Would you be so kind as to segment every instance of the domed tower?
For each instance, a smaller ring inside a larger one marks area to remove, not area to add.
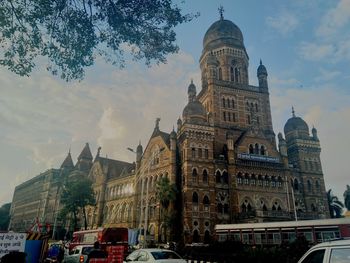
[[[296,200],[296,206],[303,204],[297,208],[301,211],[301,216],[307,216],[303,219],[318,218],[325,218],[329,217],[328,212],[328,206],[326,198],[326,192],[320,157],[321,148],[316,129],[312,128],[312,137],[309,133],[309,128],[306,122],[301,117],[297,117],[295,114],[294,108],[292,108],[292,117],[285,123],[284,130],[286,141],[289,166],[292,172],[292,176],[291,180]]]
[[[200,61],[200,65],[202,73],[202,83],[203,87],[207,87],[208,81],[209,83],[212,78],[220,80],[233,82],[239,84],[248,84],[248,70],[249,58],[244,45],[243,35],[239,27],[232,22],[223,18],[222,14],[220,20],[219,20],[212,24],[205,34],[203,41],[203,49]]]
[[[257,75],[259,83],[259,87],[261,88],[268,89],[268,87],[267,76],[268,76],[266,68],[262,63],[261,59],[260,61],[260,64],[257,70]]]
[[[201,102],[197,100],[196,93],[196,87],[193,83],[193,81],[191,81],[191,83],[188,87],[188,103],[185,107],[183,111],[183,122],[186,123],[195,123],[199,124],[207,122],[207,116],[206,111]]]

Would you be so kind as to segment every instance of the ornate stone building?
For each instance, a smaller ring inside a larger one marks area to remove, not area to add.
[[[100,147],[94,161],[89,150],[84,149],[74,170],[72,162],[70,174],[82,170],[92,179],[97,202],[96,206],[88,208],[89,228],[101,226],[121,226],[133,228],[147,228],[148,238],[158,241],[164,239],[168,229],[161,217],[156,185],[162,177],[168,177],[170,182],[177,187],[177,198],[169,207],[177,212],[171,233],[184,237],[185,243],[198,242],[208,242],[213,234],[215,224],[247,222],[257,222],[325,218],[329,218],[325,187],[320,158],[320,145],[316,129],[312,128],[310,136],[308,126],[305,121],[295,115],[294,110],[291,118],[286,122],[283,135],[279,132],[277,145],[272,123],[267,71],[261,60],[257,70],[258,86],[250,85],[248,73],[249,57],[246,51],[241,30],[232,22],[222,17],[210,26],[203,39],[203,48],[200,60],[201,78],[201,88],[198,93],[194,82],[188,86],[188,102],[177,122],[177,129],[167,133],[160,130],[158,118],[153,132],[144,150],[140,144],[137,148],[135,164],[100,157]]]

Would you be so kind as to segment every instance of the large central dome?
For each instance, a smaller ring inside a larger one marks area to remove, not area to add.
[[[244,48],[243,35],[239,27],[232,22],[224,19],[220,19],[220,20],[213,23],[207,31],[204,37],[203,42],[203,46],[204,50],[211,50],[219,47],[225,44],[231,45],[235,46],[239,48]]]

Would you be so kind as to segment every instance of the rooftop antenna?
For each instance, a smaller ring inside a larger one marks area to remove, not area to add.
[[[223,20],[224,19],[223,12],[224,14],[224,9],[222,5],[220,5],[218,9],[220,15],[220,19]]]

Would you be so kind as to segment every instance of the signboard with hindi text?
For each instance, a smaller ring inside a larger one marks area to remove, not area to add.
[[[24,252],[25,248],[26,237],[26,233],[21,233],[7,232],[1,233],[0,231],[0,258],[1,258],[6,254],[7,254],[11,251],[15,251]]]

